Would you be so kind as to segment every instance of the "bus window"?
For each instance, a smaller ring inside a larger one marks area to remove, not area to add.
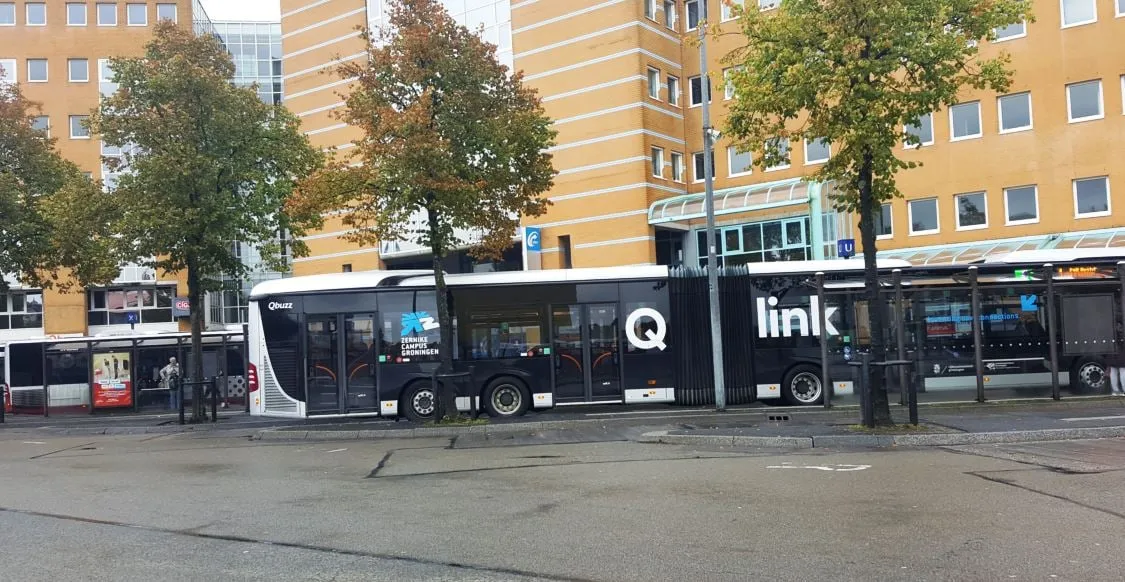
[[[468,340],[472,343],[464,348],[471,359],[494,359],[526,357],[544,355],[545,341],[542,332],[543,313],[540,307],[483,307],[476,311],[467,315]]]

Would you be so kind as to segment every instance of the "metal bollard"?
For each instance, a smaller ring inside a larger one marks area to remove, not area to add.
[[[179,425],[185,425],[184,395],[183,386],[183,378],[175,375],[176,383],[176,388],[178,395],[178,407]]]
[[[909,418],[910,424],[917,426],[919,424],[918,415],[918,400],[917,383],[920,377],[918,373],[918,352],[911,350],[909,353],[908,359],[911,363],[906,371],[907,381],[907,395],[909,411]]]
[[[211,422],[217,422],[218,396],[218,387],[216,378],[213,376],[210,382],[211,386]]]
[[[863,384],[863,424],[869,428],[875,428],[874,413],[873,395],[871,391],[870,374],[870,364],[871,356],[870,352],[864,352],[861,356],[861,365]]]

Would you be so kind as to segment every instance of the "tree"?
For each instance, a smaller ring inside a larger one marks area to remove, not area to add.
[[[900,195],[896,185],[896,174],[919,164],[897,158],[898,143],[918,144],[918,138],[903,129],[925,115],[957,103],[965,89],[1005,91],[1011,81],[1007,54],[983,57],[977,41],[995,39],[994,30],[1031,17],[1026,0],[784,0],[776,11],[736,10],[746,44],[727,55],[726,62],[737,67],[730,76],[736,93],[727,122],[728,132],[744,150],[764,151],[757,163],[764,165],[776,163],[780,153],[769,140],[787,136],[794,144],[803,139],[825,139],[833,145],[833,157],[808,179],[835,183],[835,207],[859,214],[871,339],[872,360],[884,360],[886,309],[880,298],[876,262],[875,223],[883,202]],[[873,390],[877,424],[891,424],[887,394],[879,369],[873,368],[869,381]]]
[[[107,196],[71,162],[62,158],[54,148],[55,140],[33,126],[33,119],[39,114],[38,105],[26,99],[17,84],[0,84],[0,274],[14,275],[26,285],[37,287],[57,287],[66,291],[76,284],[107,283],[117,275],[117,263],[111,251],[107,227],[111,209]],[[0,290],[6,289],[8,283],[0,277]]]
[[[435,275],[441,369],[452,370],[452,321],[441,259],[462,244],[463,233],[471,233],[476,243],[471,252],[478,258],[497,257],[512,244],[521,216],[542,216],[549,203],[538,196],[552,185],[554,171],[547,151],[556,136],[534,90],[523,85],[521,73],[512,74],[496,60],[495,48],[452,19],[438,0],[398,0],[390,5],[389,27],[378,31],[365,31],[367,61],[348,61],[337,68],[342,78],[356,78],[354,90],[344,97],[347,106],[338,117],[363,130],[363,136],[355,141],[357,165],[342,159],[301,188],[313,207],[343,208],[343,223],[351,229],[348,240],[367,245],[399,240],[413,241],[431,250]],[[457,415],[452,392],[436,387],[447,415]]]
[[[192,354],[190,377],[203,379],[202,342],[204,292],[221,288],[222,277],[243,278],[247,268],[230,250],[236,241],[258,246],[268,266],[282,270],[279,236],[292,234],[292,253],[297,257],[307,251],[299,239],[310,223],[308,214],[288,208],[295,181],[311,174],[324,160],[300,131],[298,119],[282,107],[261,103],[254,88],[239,88],[230,83],[235,70],[231,57],[214,36],[198,36],[167,21],[157,25],[142,57],[109,59],[118,91],[104,100],[90,118],[91,129],[110,145],[122,148],[122,158],[106,158],[120,173],[114,193],[118,211],[112,226],[118,232],[122,256],[167,273],[186,272],[190,310]],[[192,419],[199,422],[204,415],[202,386],[194,386]]]

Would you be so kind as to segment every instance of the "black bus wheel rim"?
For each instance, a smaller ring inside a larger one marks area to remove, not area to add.
[[[518,388],[509,384],[504,384],[493,390],[491,401],[493,407],[497,413],[504,415],[508,415],[516,413],[522,405],[522,393]]]
[[[435,409],[435,395],[433,391],[429,389],[423,389],[416,392],[412,398],[411,404],[414,412],[421,416],[429,416],[433,414]]]
[[[794,377],[790,384],[790,390],[794,398],[798,401],[804,404],[809,404],[814,403],[819,399],[822,392],[822,388],[820,380],[815,374],[808,372],[801,372]]]

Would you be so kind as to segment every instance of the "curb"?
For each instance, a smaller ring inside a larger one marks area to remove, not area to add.
[[[884,448],[900,446],[948,446],[1052,441],[1125,437],[1125,426],[1101,427],[974,433],[952,433],[893,435],[829,435],[806,437],[774,437],[671,434],[667,431],[657,431],[646,433],[639,438],[637,442],[659,444],[729,446],[800,449],[835,447],[863,447]]]

